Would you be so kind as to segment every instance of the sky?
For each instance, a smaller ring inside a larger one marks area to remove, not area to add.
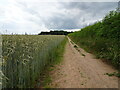
[[[37,0],[0,0],[0,32],[4,34],[6,33],[8,34],[15,33],[20,34],[24,34],[25,32],[29,34],[37,34],[41,32],[42,31],[56,30],[60,30],[75,31],[80,29],[86,26],[94,23],[103,19],[103,18],[109,11],[114,10],[117,8],[118,4],[118,0],[73,0],[75,1],[69,0],[43,0],[45,1]]]

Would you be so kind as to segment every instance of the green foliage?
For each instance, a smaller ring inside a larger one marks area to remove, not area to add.
[[[57,50],[60,44],[64,39],[65,36],[47,36],[29,35],[4,35],[2,36],[3,40],[3,46],[2,50],[3,50],[2,54],[3,60],[2,65],[2,69],[3,73],[7,79],[6,78],[5,80],[3,76],[3,82],[2,81],[3,87],[11,88],[24,88],[35,87],[33,86],[35,82],[35,81],[39,76],[42,72],[46,66],[47,65],[53,62],[53,61],[56,57],[56,48]]]
[[[116,72],[112,72],[114,73],[106,73],[103,75],[114,76],[119,77],[120,79],[120,73]]]
[[[112,63],[115,67],[119,68],[120,64],[120,47],[119,49],[120,41],[120,13],[119,13],[116,11],[112,11],[107,15],[105,16],[103,20],[95,23],[94,24],[81,29],[80,31],[75,32],[68,35],[71,39],[83,48],[88,51],[93,53],[99,58],[103,58],[107,60]]]

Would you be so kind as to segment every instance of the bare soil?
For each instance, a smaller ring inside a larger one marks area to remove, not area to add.
[[[61,64],[56,66],[54,70],[49,73],[51,73],[52,81],[50,84],[51,87],[56,88],[118,88],[118,78],[114,76],[109,76],[104,74],[106,73],[110,73],[117,72],[113,67],[103,62],[102,60],[98,59],[95,58],[94,55],[91,54],[85,51],[73,43],[70,42],[72,42],[68,37],[68,43],[66,45],[65,51],[63,59],[64,59],[61,63]]]

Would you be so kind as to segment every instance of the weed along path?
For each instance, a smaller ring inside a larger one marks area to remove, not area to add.
[[[54,70],[50,72],[52,80],[51,84],[50,82],[50,87],[57,88],[118,88],[118,78],[114,76],[109,76],[104,73],[109,73],[118,72],[111,66],[106,64],[101,60],[97,59],[96,60],[92,54],[88,53],[82,49],[80,48],[76,45],[68,38],[68,42],[67,42],[63,59],[64,59],[61,63],[61,64],[56,66]]]

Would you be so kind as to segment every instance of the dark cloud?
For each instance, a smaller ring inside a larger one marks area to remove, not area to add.
[[[117,8],[117,2],[59,2],[59,6],[57,7],[56,8],[61,12],[57,13],[59,12],[54,12],[52,16],[50,17],[46,17],[42,18],[40,15],[40,11],[35,11],[35,7],[33,10],[33,8],[29,8],[27,4],[20,2],[18,2],[20,6],[21,5],[23,9],[24,10],[32,14],[33,15],[34,15],[42,20],[42,21],[48,29],[72,29],[81,28],[85,26],[89,23],[90,24],[97,20],[98,20],[104,17],[110,10],[115,10],[113,9]],[[39,21],[38,20],[30,19],[32,21],[37,22],[35,23],[39,24]],[[53,5],[56,3],[51,3],[49,5]]]
[[[77,23],[77,19],[74,19],[77,17],[72,18],[63,14],[57,14],[52,17],[47,19],[44,19],[44,22],[47,28],[48,27],[50,29],[69,29],[80,28],[80,25],[78,28]]]
[[[70,3],[66,2],[61,2],[60,5],[61,3],[61,7],[58,9],[64,9],[64,13],[61,14],[57,13],[54,14],[53,17],[52,17],[47,20],[45,20],[45,23],[48,28],[50,28],[55,29],[53,28],[64,29],[62,28],[66,29],[79,28],[86,26],[89,23],[90,24],[97,20],[99,20],[103,18],[110,10],[115,10],[117,7],[117,2],[68,2]],[[71,15],[76,14],[73,16]],[[50,24],[51,23],[53,24]]]

